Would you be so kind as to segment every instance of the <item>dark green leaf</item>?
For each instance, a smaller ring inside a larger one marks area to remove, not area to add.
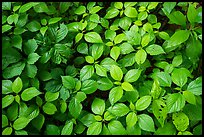
[[[70,114],[75,118],[77,118],[80,114],[82,110],[82,105],[76,98],[72,98],[68,106]]]

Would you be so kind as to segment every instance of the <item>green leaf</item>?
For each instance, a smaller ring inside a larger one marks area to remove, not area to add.
[[[108,57],[107,57],[101,61],[100,65],[104,67],[108,70],[110,70],[111,66],[113,65],[117,65],[117,63],[112,59]]]
[[[61,76],[62,80],[62,82],[63,86],[69,89],[74,89],[76,84],[76,82],[74,78],[70,76]]]
[[[76,119],[80,114],[82,110],[82,105],[76,98],[72,98],[68,106],[70,114]]]
[[[3,77],[6,78],[13,78],[11,77],[17,76],[21,74],[25,66],[25,63],[19,62],[11,66],[6,68],[7,69],[4,69],[3,73]]]
[[[156,6],[160,3],[158,2],[150,2],[147,8],[149,10],[156,8]]]
[[[110,51],[110,56],[116,61],[118,58],[120,54],[120,48],[116,46],[114,46]]]
[[[166,47],[164,47],[166,51],[168,48],[171,48],[181,44],[185,42],[188,38],[190,34],[191,33],[187,30],[179,30],[177,31],[171,36],[169,40],[166,41],[168,42]],[[183,37],[180,37],[181,36]]]
[[[7,24],[6,24],[2,26],[2,33],[3,33],[10,30],[13,26],[11,26]]]
[[[98,89],[103,91],[110,90],[113,86],[113,85],[112,81],[108,78],[101,78],[97,81],[98,85]]]
[[[121,117],[125,115],[129,112],[129,108],[124,104],[122,103],[119,103],[115,104],[116,105],[110,107],[107,109],[108,111],[116,116]]]
[[[163,9],[162,7],[163,12],[167,15],[169,15],[176,5],[178,3],[174,2],[164,2],[163,5]]]
[[[145,50],[143,49],[141,49],[137,51],[135,55],[135,60],[137,63],[139,65],[144,63],[147,57],[147,54]]]
[[[33,65],[27,64],[26,63],[26,67],[25,70],[27,74],[28,77],[33,78],[36,76],[37,72],[37,67],[36,66],[32,64]]]
[[[23,13],[27,11],[34,6],[40,4],[35,2],[34,2],[31,2],[27,3],[20,7],[22,8],[19,9],[19,13]]]
[[[38,31],[39,29],[40,31],[41,26],[39,22],[35,20],[30,22],[25,26],[27,27],[29,31],[34,32]]]
[[[158,100],[153,100],[152,105],[152,107],[153,113],[156,118],[162,127],[164,126],[165,120],[167,117],[167,108],[165,102],[161,99],[156,99]]]
[[[120,27],[125,30],[129,30],[128,29],[130,26],[132,22],[132,20],[131,19],[127,17],[124,17],[120,19],[119,24]]]
[[[104,7],[97,6],[92,7],[90,10],[89,8],[89,13],[93,14],[96,13],[102,9]]]
[[[105,39],[109,39],[109,40],[113,41],[116,35],[116,32],[112,30],[109,30],[109,29],[105,31]]]
[[[168,17],[172,23],[174,23],[178,25],[184,26],[185,28],[186,24],[186,18],[183,14],[183,13],[179,11],[175,11],[173,12],[169,15],[168,16]]]
[[[7,125],[8,127],[8,119],[6,115],[2,115],[2,128],[6,127]]]
[[[87,42],[92,43],[103,43],[103,42],[100,35],[96,32],[89,32],[85,34],[84,37]]]
[[[114,2],[114,7],[118,9],[122,9],[123,7],[123,3],[121,2]]]
[[[136,114],[134,112],[130,112],[126,117],[126,124],[128,127],[132,127],[133,126],[137,123],[138,119]]]
[[[67,35],[68,34],[68,30],[67,26],[63,23],[61,24],[60,25],[60,29],[57,31],[56,40],[57,43],[64,39]]]
[[[58,22],[63,18],[60,17],[56,17],[54,18],[50,18],[48,22],[49,25],[54,24]]]
[[[162,31],[160,32],[159,33],[159,37],[165,40],[166,40],[170,39],[169,34],[167,32],[163,31]]]
[[[11,10],[11,2],[2,2],[2,10]]]
[[[34,118],[31,122],[34,127],[38,129],[39,132],[44,124],[45,120],[45,118],[43,114],[39,114],[36,118]]]
[[[51,93],[53,92],[46,92],[45,95],[45,101],[50,102],[55,100],[58,99],[59,95],[59,92]]]
[[[83,67],[80,71],[80,79],[83,81],[87,79],[91,78],[94,73],[94,67],[91,65],[87,65]]]
[[[83,92],[77,92],[77,94],[75,96],[76,99],[80,102],[84,101],[87,97],[85,93]]]
[[[13,128],[16,130],[20,130],[26,127],[30,121],[28,118],[24,117],[19,117],[19,118],[15,120],[13,124]]]
[[[82,39],[83,35],[83,33],[78,33],[75,38],[75,42],[77,43]]]
[[[37,53],[30,53],[28,56],[27,63],[30,64],[34,64],[40,57]]]
[[[148,23],[149,21],[152,25],[153,24],[157,23],[157,16],[153,14],[149,14],[147,20],[148,18]]]
[[[25,44],[23,50],[24,48],[24,52],[28,55],[35,52],[36,51],[38,47],[37,43],[35,39],[29,39]]]
[[[175,67],[179,67],[177,66],[181,65],[183,60],[182,59],[182,55],[178,55],[174,57],[172,63],[172,65]]]
[[[156,79],[158,79],[160,85],[166,87],[171,87],[172,79],[171,81],[171,76],[166,72],[158,72],[154,74],[153,73],[153,78]]]
[[[2,109],[10,105],[14,100],[14,96],[12,95],[6,95],[6,96],[2,98]]]
[[[113,79],[119,81],[121,81],[123,77],[123,72],[120,67],[116,66],[117,65],[112,65],[110,69],[110,74]]]
[[[120,121],[116,120],[112,120],[109,124],[108,122],[108,128],[111,134],[114,135],[126,135],[127,133],[124,127],[123,126]]]
[[[124,77],[124,81],[126,82],[130,82],[128,83],[134,82],[138,80],[142,71],[141,69],[132,69],[128,71]]]
[[[82,91],[87,94],[89,94],[94,93],[97,89],[98,85],[96,81],[92,80],[86,80],[82,82],[82,84],[81,91]]]
[[[112,8],[109,10],[108,11],[104,17],[106,19],[110,19],[116,17],[119,13],[120,11],[116,8]]]
[[[95,122],[93,123],[89,126],[87,131],[87,135],[99,135],[101,133],[102,129],[102,123],[100,122]]]
[[[133,51],[135,51],[132,45],[126,42],[125,42],[119,46],[120,48],[121,54],[128,54],[132,52]]]
[[[51,115],[55,114],[55,113],[57,110],[56,106],[52,103],[48,102],[46,102],[43,106],[42,108],[45,113],[49,115]]]
[[[142,39],[141,43],[142,47],[144,47],[148,45],[150,41],[150,34],[148,33],[146,34],[142,37]]]
[[[133,91],[134,89],[134,87],[128,82],[123,82],[121,85],[122,88],[126,91]]]
[[[96,74],[103,77],[107,77],[107,69],[104,67],[98,64],[95,64]]]
[[[31,87],[26,89],[22,92],[21,97],[23,101],[28,101],[37,96],[41,94],[40,90],[39,92],[35,87]]]
[[[202,43],[198,40],[195,39],[197,38],[192,37],[191,36],[187,42],[186,48],[185,52],[189,60],[193,63],[198,61],[199,60],[202,53]]]
[[[74,12],[75,14],[80,15],[86,12],[86,7],[84,6],[79,6]]]
[[[177,112],[179,113],[173,113],[172,117],[173,123],[179,132],[180,131],[184,131],[188,128],[189,124],[189,120],[187,115],[186,114],[182,112]]]
[[[170,123],[171,122],[166,122],[163,127],[159,127],[154,134],[155,135],[176,135],[177,132],[175,127],[172,122]]]
[[[91,108],[92,112],[96,114],[102,115],[105,109],[105,101],[99,98],[95,98],[92,103]]]
[[[194,80],[195,81],[190,82],[187,88],[187,91],[189,91],[195,95],[202,95],[202,76],[199,77]]]
[[[13,121],[18,117],[19,113],[19,108],[17,103],[16,102],[18,101],[14,102],[13,102],[8,108],[6,112],[6,114],[9,120],[12,121]],[[15,97],[16,99],[16,96]]]
[[[52,93],[59,91],[59,90],[61,87],[62,86],[61,81],[53,80],[51,80],[47,82],[45,86],[45,90],[49,92],[54,92]]]
[[[71,5],[71,3],[67,2],[60,2],[60,8],[59,6],[60,10],[60,13],[64,13],[68,10]]]
[[[14,35],[12,38],[12,45],[17,48],[21,50],[22,50],[22,37],[19,35]]]
[[[126,40],[126,37],[124,33],[121,33],[117,35],[114,37],[114,43],[117,44],[121,43],[122,41]]]
[[[23,85],[22,81],[20,77],[17,77],[12,84],[12,91],[16,93],[19,93],[22,89]]]
[[[94,58],[91,56],[86,56],[85,58],[86,62],[90,63],[90,64],[94,63]]]
[[[50,124],[46,125],[46,127],[45,134],[48,135],[60,135],[60,130],[58,126],[51,124]]]
[[[96,122],[95,115],[90,113],[86,113],[78,120],[81,122],[86,126],[89,127],[92,123]],[[83,112],[83,111],[82,110],[82,112]]]
[[[10,80],[2,80],[2,94],[7,94],[12,93],[12,81]]]
[[[77,47],[77,51],[82,54],[88,54],[88,45],[85,43],[80,43]]]
[[[175,93],[168,95],[166,102],[167,108],[168,109],[168,113],[171,113],[180,111],[185,105],[185,99],[183,95],[179,93]]]
[[[91,19],[89,20],[95,23],[100,23],[100,18],[98,14],[92,14],[89,19]]]
[[[16,24],[18,21],[18,19],[19,15],[17,14],[12,14],[14,15],[10,15],[7,19],[8,24],[12,24],[12,23]]]
[[[191,104],[196,105],[196,98],[194,94],[192,92],[188,91],[183,91],[183,96],[184,96],[186,101]]]
[[[110,90],[109,96],[109,100],[111,104],[112,105],[121,99],[123,95],[123,88],[122,90],[121,86],[117,86],[119,87],[115,87]]]
[[[146,52],[151,55],[155,55],[164,54],[165,53],[163,49],[160,45],[154,44],[151,45],[146,48]]]
[[[11,135],[13,130],[12,127],[7,127],[2,131],[2,135]],[[5,3],[5,2],[4,1],[4,3]]]
[[[136,9],[130,6],[128,7],[126,7],[124,13],[127,17],[132,18],[133,18],[137,17],[138,13]]]
[[[71,135],[71,134],[73,130],[73,122],[72,121],[68,121],[70,122],[66,123],[64,127],[62,128],[61,135]]]
[[[138,116],[138,120],[139,126],[142,130],[151,132],[155,132],[155,128],[153,119],[148,115],[146,114],[141,114],[139,115]]]
[[[179,86],[182,87],[187,83],[187,79],[188,75],[184,69],[185,68],[175,68],[173,71],[171,76],[172,78],[173,83],[174,83]]]
[[[138,14],[138,20],[143,21],[141,20],[145,20],[148,16],[148,13],[145,11],[141,12]]]
[[[152,98],[151,96],[147,95],[146,96],[142,96],[141,98],[137,100],[136,105],[135,103],[136,110],[140,111],[144,110],[151,104]]]
[[[102,55],[104,51],[104,47],[103,44],[93,44],[92,47],[91,54],[94,59],[95,60],[99,59]]]
[[[196,105],[188,104],[187,103],[183,109],[183,112],[188,116],[189,120],[196,121],[202,120],[202,105],[197,105],[199,104]]]

